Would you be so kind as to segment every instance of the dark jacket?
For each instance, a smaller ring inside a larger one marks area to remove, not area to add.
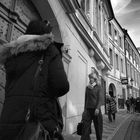
[[[103,97],[102,93],[102,89],[100,85],[96,85],[92,88],[89,86],[86,87],[85,98],[85,109],[97,109],[95,108],[99,109],[100,109],[100,108],[102,104],[102,95]]]
[[[61,110],[58,99],[57,98],[66,94],[69,90],[69,85],[64,69],[62,62],[61,55],[57,47],[55,42],[53,44],[52,37],[48,35],[36,36],[31,36],[25,35],[16,41],[6,45],[5,47],[10,49],[7,51],[2,51],[6,54],[3,54],[5,58],[2,62],[4,63],[6,71],[5,100],[0,120],[0,140],[10,140],[14,139],[14,137],[19,131],[25,121],[25,117],[27,113],[29,106],[31,106],[31,115],[30,120],[40,120],[47,130],[51,132],[55,129],[58,124],[62,129],[63,125]],[[42,55],[44,56],[44,62],[42,68],[34,83],[34,76],[38,67],[38,63]],[[3,138],[1,136],[6,134],[9,137]]]

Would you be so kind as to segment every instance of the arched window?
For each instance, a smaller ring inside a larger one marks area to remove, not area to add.
[[[91,21],[91,10],[90,5],[91,7],[90,3],[91,5],[91,0],[78,0],[78,2],[82,10],[83,10],[89,21]]]

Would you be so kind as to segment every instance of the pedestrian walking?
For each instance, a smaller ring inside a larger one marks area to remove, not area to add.
[[[63,122],[62,117],[61,108],[59,104],[58,97],[65,95],[69,90],[69,84],[63,65],[61,57],[61,43],[56,43],[53,38],[52,29],[51,24],[47,21],[39,21],[35,20],[30,22],[27,28],[25,35],[23,35],[16,40],[4,45],[0,49],[0,62],[4,65],[6,72],[5,100],[0,120],[0,140],[15,140],[17,136],[23,127],[24,126],[26,117],[29,117],[27,121],[32,122],[39,121],[42,125],[49,133],[52,139],[54,136],[63,138],[61,132],[63,128]]]
[[[131,112],[130,111],[130,98],[128,96],[128,98],[125,102],[125,104],[127,108],[127,113]]]
[[[102,89],[98,82],[99,77],[98,73],[94,67],[94,71],[90,74],[89,75],[89,84],[86,88],[85,97],[85,99],[84,114],[82,119],[84,124],[83,126],[84,126],[82,131],[81,140],[90,140],[91,126],[92,120],[94,123],[96,134],[96,136],[97,140],[102,140],[103,124],[103,122],[101,110],[100,108],[102,104]]]
[[[134,113],[135,111],[135,98],[134,100],[133,95],[130,99],[130,113]]]
[[[136,110],[135,108],[136,112],[140,113],[140,97],[137,97],[136,100]]]
[[[111,94],[107,101],[107,106],[108,118],[111,123],[114,119],[115,122],[117,109],[116,105],[116,101],[114,97],[113,98],[113,94],[111,97]]]

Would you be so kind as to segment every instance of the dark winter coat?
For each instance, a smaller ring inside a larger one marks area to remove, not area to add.
[[[61,109],[57,98],[67,93],[69,89],[69,85],[64,69],[61,58],[61,54],[57,48],[56,43],[53,43],[52,35],[44,35],[40,36],[36,35],[24,35],[14,42],[14,41],[9,44],[6,44],[1,52],[0,57],[2,57],[1,61],[4,65],[6,70],[6,79],[5,96],[5,100],[0,120],[0,140],[10,140],[14,139],[14,137],[19,131],[25,121],[25,116],[26,116],[29,105],[32,104],[31,109],[31,115],[30,120],[40,120],[47,130],[53,131],[59,123],[61,128],[63,127]],[[36,70],[38,66],[38,62],[41,57],[44,53],[44,62],[42,66],[42,69],[37,78],[36,82],[34,82],[34,77]],[[6,137],[2,138],[3,135],[6,135]]]

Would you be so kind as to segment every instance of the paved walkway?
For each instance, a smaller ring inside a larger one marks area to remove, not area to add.
[[[124,140],[140,140],[140,114],[138,113],[139,114],[135,114],[135,116],[131,121],[128,127],[124,137]]]
[[[127,112],[125,111],[119,111],[116,115],[116,121],[111,123],[108,121],[108,119],[107,115],[103,115],[103,139],[101,140],[112,140],[113,137],[116,133],[120,127],[128,118],[132,116],[132,114],[125,113]],[[64,134],[64,136],[65,140],[80,140],[80,136],[76,135],[78,134],[68,135]],[[94,127],[91,128],[93,128],[92,131],[91,138],[92,140],[96,140],[96,137]]]

